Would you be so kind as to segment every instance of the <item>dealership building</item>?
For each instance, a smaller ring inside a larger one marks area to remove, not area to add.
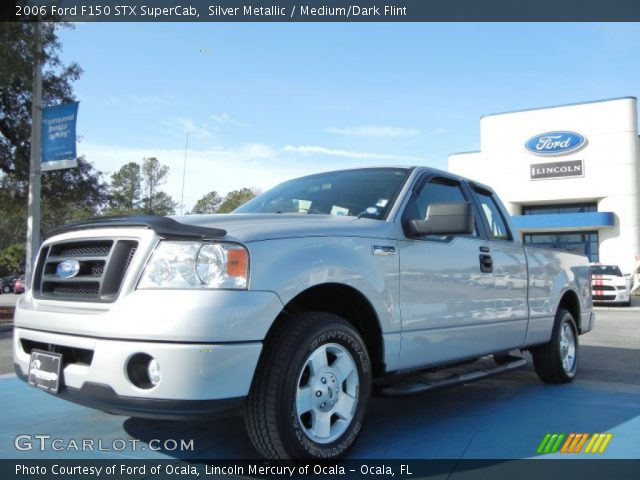
[[[525,243],[574,251],[588,256],[591,261],[619,265],[625,274],[630,272],[634,262],[634,255],[640,252],[640,145],[637,122],[637,98],[625,97],[599,101],[488,115],[480,119],[480,151],[453,154],[449,156],[448,170],[491,186],[496,190],[513,217],[513,223]]]

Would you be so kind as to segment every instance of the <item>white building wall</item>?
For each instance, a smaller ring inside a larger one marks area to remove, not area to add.
[[[637,119],[637,100],[632,97],[604,101],[485,116],[481,120],[481,152],[454,154],[449,157],[449,170],[492,186],[504,201],[511,214],[518,215],[522,204],[566,203],[598,201],[598,210],[615,212],[616,226],[599,230],[601,262],[618,264],[628,269],[633,261],[633,256],[640,251],[640,170],[638,164],[640,156]],[[551,131],[570,131],[579,133],[587,139],[586,147],[564,155],[548,157],[534,155],[525,149],[524,145],[532,136]],[[533,180],[529,177],[532,164],[583,159],[584,177]]]

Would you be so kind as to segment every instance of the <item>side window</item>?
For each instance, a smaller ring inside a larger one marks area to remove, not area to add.
[[[499,240],[511,240],[511,236],[507,227],[507,225],[492,195],[484,191],[475,189],[481,206],[482,211],[490,228],[493,238]]]
[[[464,196],[459,184],[455,181],[443,178],[436,178],[431,180],[423,186],[417,196],[413,196],[407,205],[403,214],[403,225],[409,220],[418,219],[425,219],[428,206],[433,203],[454,202],[463,202],[468,201]],[[475,231],[473,235],[478,235]]]

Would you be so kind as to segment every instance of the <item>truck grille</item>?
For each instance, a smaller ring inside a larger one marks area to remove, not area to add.
[[[616,290],[616,287],[611,285],[595,285],[591,288],[594,290],[601,291],[605,291],[605,290],[609,291]]]
[[[67,241],[53,244],[45,247],[41,250],[35,272],[33,286],[33,293],[35,298],[75,301],[102,302],[108,303],[116,301],[123,280],[134,256],[138,246],[138,241],[117,239],[102,239],[98,240]],[[77,272],[66,279],[57,272],[59,264],[69,261],[80,268]]]

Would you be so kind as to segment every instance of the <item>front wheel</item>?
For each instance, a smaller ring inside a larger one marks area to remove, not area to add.
[[[572,381],[577,373],[579,348],[578,339],[578,333],[574,318],[571,313],[563,309],[559,309],[556,315],[551,340],[546,344],[531,350],[535,370],[541,380],[547,383],[567,383]]]
[[[360,431],[371,388],[371,367],[366,348],[358,332],[342,318],[328,313],[313,312],[293,315],[286,319],[268,340],[248,397],[245,420],[249,435],[258,452],[268,459],[330,459],[339,457],[353,445]]]

